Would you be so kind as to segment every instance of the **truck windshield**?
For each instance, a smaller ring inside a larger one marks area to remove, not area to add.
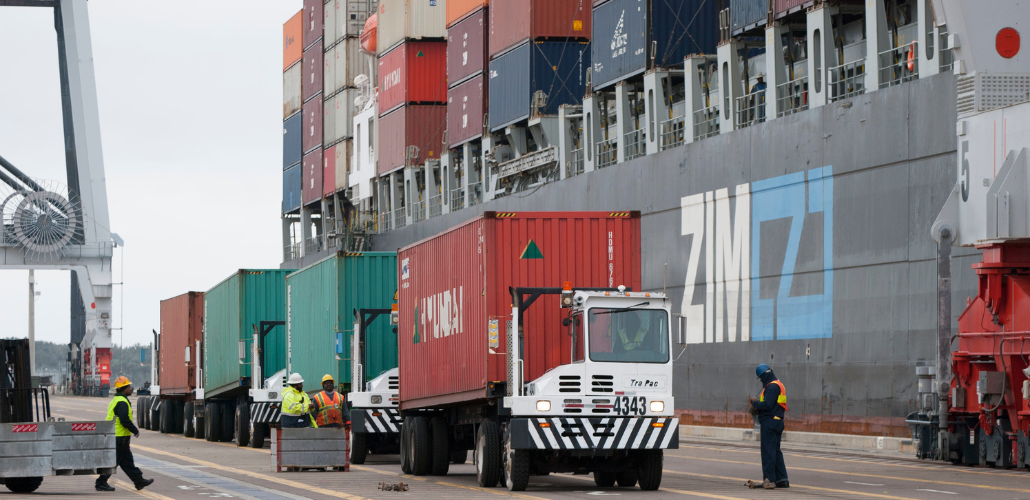
[[[669,337],[668,316],[664,310],[656,309],[625,309],[591,308],[588,314],[589,350],[591,362],[629,362],[664,363],[669,361]]]

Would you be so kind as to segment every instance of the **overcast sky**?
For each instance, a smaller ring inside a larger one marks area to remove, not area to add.
[[[119,281],[124,258],[124,295],[115,287],[115,327],[124,326],[124,344],[149,343],[152,329],[159,328],[159,301],[192,290],[206,290],[240,268],[277,268],[282,259],[280,214],[281,206],[282,24],[301,8],[302,0],[252,0],[247,2],[91,0],[89,9],[111,227],[125,240],[125,249],[115,251],[115,282]],[[0,155],[34,178],[66,182],[57,51],[52,8],[0,7]],[[36,339],[65,343],[69,341],[69,272],[37,270]],[[0,337],[26,337],[28,313],[27,271],[0,270]],[[120,343],[121,332],[114,331],[114,342]],[[124,315],[119,305],[124,297]]]

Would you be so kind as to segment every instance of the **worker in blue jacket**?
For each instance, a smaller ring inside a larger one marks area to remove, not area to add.
[[[760,486],[765,489],[788,488],[789,483],[782,452],[780,448],[782,434],[784,429],[784,420],[785,412],[789,411],[787,406],[786,391],[783,383],[778,380],[770,366],[763,363],[756,368],[756,374],[763,384],[763,389],[758,399],[750,399],[752,410],[757,416],[759,421],[761,434],[761,452],[763,476],[763,481]]]

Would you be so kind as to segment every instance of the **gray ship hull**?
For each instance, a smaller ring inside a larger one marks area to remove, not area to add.
[[[685,345],[677,348],[675,395],[682,423],[744,427],[752,425],[746,398],[761,391],[753,372],[755,364],[769,362],[787,386],[790,430],[904,436],[909,432],[903,418],[916,408],[916,366],[934,364],[936,336],[936,248],[929,229],[956,181],[954,76],[945,74],[861,96],[627,162],[375,236],[374,250],[394,250],[439,232],[486,211],[554,210],[641,210],[643,283],[645,290],[667,290],[681,319],[672,336]],[[953,313],[957,318],[968,296],[976,295],[976,278],[970,266],[981,259],[974,249],[956,249],[953,265]]]

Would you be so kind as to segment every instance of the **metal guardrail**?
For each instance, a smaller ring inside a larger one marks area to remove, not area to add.
[[[45,422],[51,418],[49,392],[46,388],[27,388],[23,389],[5,388],[0,390],[0,413],[0,423]]]
[[[808,77],[801,77],[776,86],[777,111],[777,117],[782,117],[802,111],[807,110],[809,106],[808,99]]]
[[[941,31],[938,42],[940,48],[939,55],[939,72],[944,73],[953,71],[954,59],[954,53],[953,48],[949,46],[948,35],[948,31]]]
[[[393,225],[392,229],[398,229],[406,226],[407,223],[406,218],[406,211],[404,206],[393,211],[392,217],[393,221]]]
[[[413,223],[424,221],[426,218],[426,206],[424,201],[419,200],[410,205],[412,220]]]
[[[305,255],[308,255],[319,252],[325,248],[324,242],[322,238],[318,236],[314,236],[306,239],[304,245]]]
[[[646,155],[646,135],[643,129],[637,129],[624,135],[625,151],[625,159],[626,161],[641,157]]]
[[[719,108],[718,104],[693,112],[693,138],[695,141],[718,135],[720,131]]]
[[[571,151],[571,162],[567,168],[567,177],[570,177],[584,173],[585,169],[584,154],[584,150],[582,148]]]
[[[617,160],[617,140],[615,138],[599,142],[595,144],[596,149],[597,167],[599,169],[608,167],[616,164]]]
[[[292,243],[284,246],[284,261],[289,261],[297,259],[301,257],[301,245],[298,243]]]
[[[734,106],[734,123],[735,129],[745,128],[765,121],[765,88],[739,97],[735,99]]]
[[[829,90],[828,97],[831,103],[863,94],[865,90],[865,59],[863,58],[858,60],[827,69],[827,79]]]
[[[373,211],[357,211],[352,214],[350,224],[351,231],[354,232],[369,234],[373,234],[378,233],[379,229],[378,218],[378,214]]]
[[[878,54],[880,66],[880,89],[901,84],[918,78],[918,43],[914,41],[902,46],[884,51]]]
[[[441,194],[428,198],[428,217],[432,218],[437,216],[442,215],[443,195]]]
[[[456,211],[464,208],[465,202],[465,188],[459,188],[451,190],[450,211]]]
[[[469,185],[470,194],[469,207],[474,206],[481,204],[484,200],[483,193],[483,185],[481,181]]]
[[[659,149],[662,151],[684,144],[685,140],[685,117],[676,117],[671,119],[661,122],[660,127],[660,140]]]

